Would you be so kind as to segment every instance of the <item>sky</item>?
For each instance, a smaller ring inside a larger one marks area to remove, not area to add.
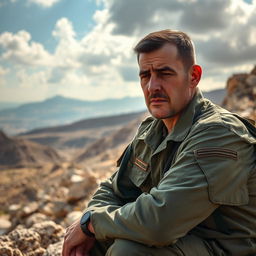
[[[128,0],[0,0],[0,102],[27,102],[40,101],[58,95],[86,100],[98,100],[110,98],[120,98],[128,96],[142,96],[139,82],[137,61],[133,48],[140,39],[150,32],[169,28],[183,31],[189,34],[195,44],[197,55],[197,63],[203,67],[203,76],[199,86],[203,91],[209,91],[214,89],[225,88],[228,77],[235,73],[249,72],[256,63],[256,0]]]

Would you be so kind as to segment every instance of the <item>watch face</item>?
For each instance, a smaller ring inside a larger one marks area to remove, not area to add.
[[[80,223],[81,225],[85,225],[88,221],[90,217],[91,213],[90,215],[90,212],[86,212],[82,217]]]

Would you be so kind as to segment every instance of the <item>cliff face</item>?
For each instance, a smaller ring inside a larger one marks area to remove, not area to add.
[[[226,86],[227,94],[223,102],[222,106],[232,112],[235,112],[245,117],[250,118],[256,120],[256,65],[249,74],[245,73],[241,74],[236,74],[229,78]]]

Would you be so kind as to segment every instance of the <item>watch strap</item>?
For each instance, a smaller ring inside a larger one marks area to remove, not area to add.
[[[85,212],[80,221],[80,226],[82,230],[87,236],[91,237],[95,237],[94,233],[93,233],[89,230],[88,226],[90,222],[91,212]]]

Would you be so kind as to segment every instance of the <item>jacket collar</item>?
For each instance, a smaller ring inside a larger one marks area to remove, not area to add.
[[[200,90],[197,88],[196,92],[193,98],[183,111],[180,118],[171,132],[167,136],[161,144],[161,148],[166,146],[168,141],[173,140],[171,141],[179,142],[183,141],[189,132],[192,126],[194,121],[198,115],[203,104],[204,98]],[[154,118],[153,122],[149,126],[138,138],[140,140],[144,140],[146,144],[148,144],[152,149],[156,149],[159,144],[163,139],[163,134],[166,129],[162,120]]]

